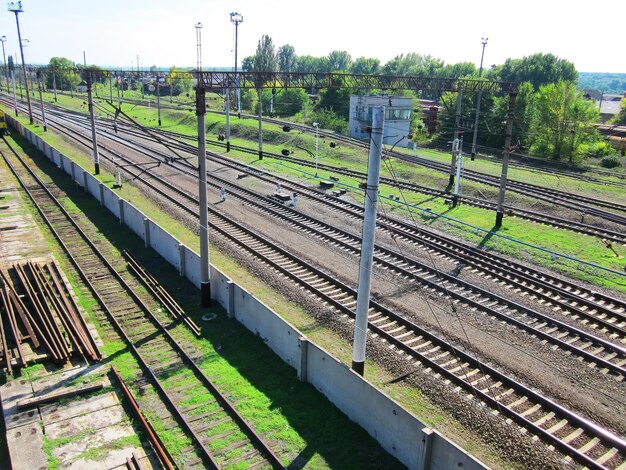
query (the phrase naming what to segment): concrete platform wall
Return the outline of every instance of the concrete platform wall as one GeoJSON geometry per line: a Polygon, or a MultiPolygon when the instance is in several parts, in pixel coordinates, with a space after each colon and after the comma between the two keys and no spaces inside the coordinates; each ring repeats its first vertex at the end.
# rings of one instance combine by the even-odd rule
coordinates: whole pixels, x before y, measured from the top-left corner
{"type": "MultiPolygon", "coordinates": [[[[352,420],[361,426],[389,452],[410,469],[437,470],[460,468],[471,470],[487,468],[483,464],[438,433],[429,428],[396,402],[320,347],[309,340],[300,332],[268,307],[211,265],[211,297],[224,308],[229,316],[235,319],[261,338],[275,353],[296,370],[300,379],[310,383],[352,420]]],[[[80,166],[67,164],[68,158],[51,148],[46,146],[46,155],[56,163],[59,154],[62,168],[99,201],[135,233],[195,285],[199,287],[200,256],[182,244],[131,204],[118,197],[116,193],[98,181],[80,166]]],[[[7,116],[10,124],[21,132],[31,142],[42,141],[39,137],[14,120],[11,116],[7,116]]]]}

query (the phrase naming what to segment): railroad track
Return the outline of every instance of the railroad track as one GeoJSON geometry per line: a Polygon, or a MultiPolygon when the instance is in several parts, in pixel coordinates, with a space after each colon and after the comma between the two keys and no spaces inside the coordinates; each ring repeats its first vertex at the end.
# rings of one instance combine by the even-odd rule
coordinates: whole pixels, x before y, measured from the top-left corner
{"type": "MultiPolygon", "coordinates": [[[[531,277],[518,270],[517,278],[509,274],[514,264],[493,263],[499,258],[476,249],[459,251],[459,245],[446,248],[442,240],[438,241],[436,237],[418,237],[419,231],[414,227],[397,225],[382,217],[383,227],[394,234],[446,256],[453,256],[474,269],[479,269],[499,282],[505,282],[516,288],[530,293],[541,302],[549,302],[554,310],[559,311],[579,323],[579,327],[566,323],[459,279],[455,276],[441,272],[406,255],[377,245],[375,255],[375,263],[382,268],[390,270],[431,290],[486,313],[492,317],[509,323],[529,334],[579,356],[604,371],[613,373],[619,381],[626,375],[626,326],[625,303],[612,299],[612,304],[606,305],[606,298],[589,300],[582,296],[567,295],[567,290],[561,286],[535,280],[529,283],[531,277]],[[611,339],[606,340],[581,328],[598,330],[611,339]]],[[[233,195],[245,203],[272,217],[283,220],[302,231],[357,256],[360,252],[360,238],[331,225],[284,206],[275,200],[258,195],[212,173],[208,183],[216,189],[224,187],[233,195]]],[[[170,157],[121,140],[127,147],[152,159],[163,161],[170,157]]],[[[190,171],[186,163],[177,169],[191,178],[196,178],[195,172],[190,171]]],[[[115,158],[132,163],[122,155],[115,152],[115,158]]],[[[104,150],[113,153],[111,149],[101,145],[104,150]]],[[[357,212],[356,218],[363,215],[357,212]]]]}
{"type": "MultiPolygon", "coordinates": [[[[569,208],[581,213],[581,222],[505,204],[504,207],[508,214],[522,219],[563,229],[626,245],[626,234],[619,231],[590,224],[584,222],[585,216],[593,216],[609,220],[617,224],[622,224],[625,220],[618,216],[614,221],[612,216],[597,212],[597,210],[570,206],[569,208]]],[[[453,198],[448,192],[418,185],[414,183],[382,177],[381,181],[386,184],[418,193],[443,198],[450,204],[453,198]]],[[[492,201],[465,196],[459,196],[459,201],[464,204],[488,210],[495,211],[497,204],[492,201]]],[[[322,164],[318,164],[319,168],[336,173],[365,180],[365,173],[334,166],[322,164]]],[[[263,152],[268,156],[275,159],[290,161],[299,165],[310,167],[316,166],[310,161],[268,152],[263,152]]],[[[69,110],[59,111],[55,110],[48,111],[49,115],[56,113],[61,119],[84,120],[83,114],[69,110]]],[[[177,139],[194,139],[187,135],[168,131],[152,129],[151,133],[157,133],[177,139]]],[[[239,151],[256,155],[259,150],[235,145],[230,147],[239,151]]],[[[143,138],[147,138],[145,134],[138,133],[131,129],[123,128],[124,133],[134,134],[143,138]]],[[[224,142],[214,141],[208,141],[209,144],[225,148],[224,142]]],[[[103,119],[99,123],[112,130],[112,124],[103,119]]],[[[363,142],[356,140],[355,145],[364,146],[363,142]]],[[[437,162],[424,159],[428,164],[437,162]]],[[[554,202],[551,197],[543,200],[554,202]]],[[[283,122],[269,119],[269,122],[283,122]]],[[[80,125],[86,125],[82,121],[80,125]]],[[[119,126],[120,132],[123,126],[119,126]]]]}
{"type": "MultiPolygon", "coordinates": [[[[626,442],[594,423],[570,411],[461,350],[376,302],[371,302],[369,329],[374,336],[383,340],[409,359],[418,361],[423,369],[434,372],[491,406],[496,413],[515,422],[574,460],[590,468],[606,468],[623,470],[626,466],[626,442]]],[[[354,318],[353,308],[356,303],[356,291],[270,242],[257,235],[209,207],[211,230],[218,233],[268,266],[320,298],[332,312],[345,317],[354,318]]],[[[186,191],[177,188],[146,173],[142,174],[130,170],[131,176],[139,180],[157,194],[175,203],[188,214],[195,217],[197,211],[189,205],[191,200],[198,204],[186,191]]]]}
{"type": "MultiPolygon", "coordinates": [[[[568,202],[573,200],[581,203],[590,204],[609,209],[618,209],[626,213],[626,205],[600,199],[578,195],[571,193],[519,181],[507,179],[507,190],[526,195],[531,194],[548,202],[558,203],[568,208],[572,205],[568,202]]],[[[404,154],[400,152],[383,150],[383,155],[392,156],[398,159],[411,162],[449,175],[450,164],[438,162],[422,157],[404,154]]],[[[499,187],[501,177],[470,170],[464,170],[464,177],[477,182],[499,187]]],[[[367,142],[332,132],[320,131],[320,136],[326,137],[362,148],[367,148],[367,142]]],[[[288,125],[296,129],[313,132],[312,128],[302,125],[274,119],[267,119],[266,122],[271,122],[280,125],[288,125]]],[[[621,223],[626,222],[626,217],[620,217],[621,223]]],[[[598,215],[604,213],[609,216],[612,214],[598,211],[598,215]]],[[[579,206],[585,210],[584,205],[579,206]]],[[[587,209],[591,214],[592,210],[587,209]]]]}
{"type": "MultiPolygon", "coordinates": [[[[581,213],[581,222],[540,212],[505,204],[504,207],[508,214],[522,219],[563,229],[626,245],[626,233],[611,229],[597,226],[583,222],[586,216],[599,216],[595,212],[584,209],[572,208],[581,213]]],[[[414,183],[382,176],[381,183],[397,188],[444,199],[447,203],[452,203],[453,196],[448,192],[431,188],[414,183]]],[[[365,181],[367,177],[366,173],[341,167],[317,163],[317,168],[331,172],[351,177],[365,181]]],[[[461,203],[488,210],[495,211],[498,206],[495,202],[468,196],[459,196],[458,199],[461,203]]],[[[264,152],[265,155],[277,160],[288,161],[305,167],[314,168],[316,164],[308,160],[268,152],[264,152]]],[[[193,137],[182,134],[159,130],[153,131],[177,139],[183,138],[193,141],[193,137]]],[[[236,145],[230,145],[233,150],[256,155],[259,150],[236,145]]],[[[132,129],[124,128],[123,132],[143,138],[151,138],[143,134],[132,129]]],[[[208,141],[209,144],[220,147],[225,147],[225,143],[218,141],[208,141]]],[[[180,150],[189,150],[189,146],[178,144],[180,150]]]]}
{"type": "Polygon", "coordinates": [[[67,213],[45,185],[28,167],[26,163],[5,140],[1,150],[3,158],[63,247],[75,266],[107,312],[109,319],[134,355],[169,410],[194,443],[199,457],[186,463],[188,468],[201,467],[219,468],[245,463],[250,467],[264,467],[283,468],[279,459],[255,431],[241,416],[225,396],[221,394],[187,351],[152,312],[157,303],[137,294],[132,286],[105,257],[73,218],[67,213]],[[210,397],[202,401],[197,400],[198,395],[210,397]]]}

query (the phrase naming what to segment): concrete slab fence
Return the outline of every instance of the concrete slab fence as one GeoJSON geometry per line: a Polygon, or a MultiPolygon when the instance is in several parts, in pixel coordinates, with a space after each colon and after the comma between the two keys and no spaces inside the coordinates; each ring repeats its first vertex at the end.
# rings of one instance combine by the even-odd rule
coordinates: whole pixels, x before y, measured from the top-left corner
{"type": "MultiPolygon", "coordinates": [[[[211,294],[213,299],[222,306],[230,317],[235,319],[258,336],[284,361],[295,369],[300,380],[310,383],[353,421],[365,429],[388,452],[409,468],[418,470],[483,469],[487,467],[455,444],[428,427],[400,405],[306,337],[298,330],[216,268],[211,266],[211,294]]],[[[95,198],[117,218],[159,254],[193,284],[199,288],[199,255],[183,244],[130,203],[124,200],[81,167],[12,117],[7,115],[8,123],[44,153],[56,165],[61,168],[79,185],[95,198]]]]}

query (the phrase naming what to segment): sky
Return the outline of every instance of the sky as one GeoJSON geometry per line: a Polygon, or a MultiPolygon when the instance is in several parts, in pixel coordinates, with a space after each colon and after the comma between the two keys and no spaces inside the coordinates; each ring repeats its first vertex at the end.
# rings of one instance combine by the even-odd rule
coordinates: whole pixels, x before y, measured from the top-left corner
{"type": "MultiPolygon", "coordinates": [[[[469,61],[479,65],[482,50],[481,39],[488,38],[484,61],[485,67],[540,52],[551,53],[573,62],[578,71],[626,73],[624,22],[626,15],[626,0],[601,0],[583,3],[559,0],[528,0],[521,2],[486,0],[448,0],[375,2],[371,0],[290,0],[183,0],[22,0],[24,12],[19,15],[22,38],[29,40],[24,50],[27,63],[47,64],[51,57],[60,56],[82,63],[85,50],[87,63],[105,66],[136,67],[138,54],[141,67],[196,66],[196,23],[202,22],[202,64],[204,68],[233,66],[234,60],[234,28],[230,21],[230,12],[237,12],[244,16],[239,28],[238,59],[254,54],[261,35],[270,35],[276,47],[291,43],[298,55],[327,56],[332,50],[345,50],[355,59],[362,56],[378,58],[382,64],[399,54],[413,52],[436,57],[450,63],[469,61]]],[[[7,10],[0,10],[0,35],[6,35],[6,54],[19,54],[15,15],[7,10]]]]}

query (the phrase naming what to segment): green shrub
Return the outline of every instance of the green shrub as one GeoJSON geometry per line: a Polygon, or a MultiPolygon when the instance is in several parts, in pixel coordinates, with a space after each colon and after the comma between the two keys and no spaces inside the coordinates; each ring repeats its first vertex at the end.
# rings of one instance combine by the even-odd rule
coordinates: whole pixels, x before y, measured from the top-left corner
{"type": "Polygon", "coordinates": [[[621,163],[620,158],[616,155],[610,155],[605,157],[601,159],[600,165],[605,168],[613,168],[620,167],[621,163]]]}
{"type": "Polygon", "coordinates": [[[601,158],[609,155],[613,150],[610,144],[604,141],[598,141],[581,146],[581,149],[586,158],[601,158]]]}

